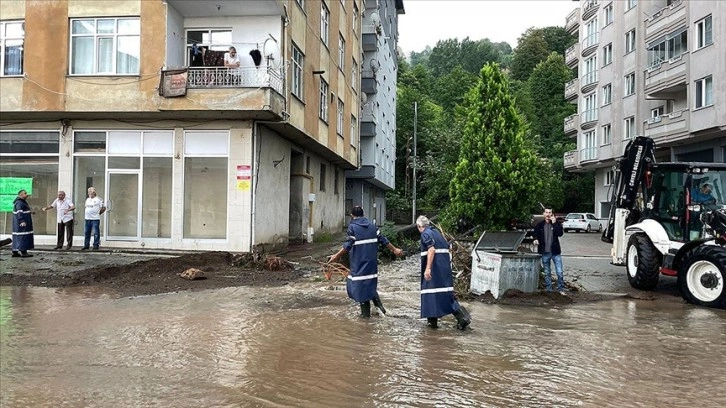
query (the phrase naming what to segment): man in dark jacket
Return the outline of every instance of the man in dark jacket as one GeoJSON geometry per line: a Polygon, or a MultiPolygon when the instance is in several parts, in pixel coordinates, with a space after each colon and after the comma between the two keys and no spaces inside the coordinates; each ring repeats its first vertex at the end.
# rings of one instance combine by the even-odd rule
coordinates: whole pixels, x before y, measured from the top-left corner
{"type": "Polygon", "coordinates": [[[26,252],[30,249],[34,249],[34,237],[32,217],[32,211],[26,200],[28,196],[26,190],[20,190],[14,202],[13,212],[12,247],[12,257],[32,257],[33,255],[26,252]]]}
{"type": "Polygon", "coordinates": [[[397,256],[403,256],[403,251],[399,248],[394,247],[387,238],[381,234],[379,228],[364,217],[363,209],[359,206],[354,206],[351,211],[352,221],[348,227],[346,240],[340,250],[329,258],[329,262],[336,262],[345,252],[350,252],[350,272],[346,285],[348,296],[360,304],[361,317],[366,318],[370,317],[371,307],[371,300],[384,316],[386,311],[377,292],[377,267],[378,249],[379,245],[386,246],[397,256]]]}
{"type": "Polygon", "coordinates": [[[544,266],[545,284],[547,292],[552,292],[551,268],[550,261],[554,262],[557,278],[557,286],[560,294],[564,294],[565,289],[564,284],[563,269],[559,237],[563,236],[563,228],[561,223],[557,222],[556,218],[552,212],[552,209],[548,208],[543,211],[545,219],[536,225],[534,231],[535,245],[538,245],[538,253],[542,255],[542,261],[544,266]]]}
{"type": "Polygon", "coordinates": [[[451,265],[451,257],[448,243],[439,231],[431,227],[429,218],[420,215],[415,222],[421,237],[421,318],[427,318],[428,325],[432,328],[438,328],[438,318],[452,313],[457,321],[457,328],[464,331],[470,323],[470,318],[464,308],[460,306],[455,297],[453,285],[453,277],[451,265]]]}

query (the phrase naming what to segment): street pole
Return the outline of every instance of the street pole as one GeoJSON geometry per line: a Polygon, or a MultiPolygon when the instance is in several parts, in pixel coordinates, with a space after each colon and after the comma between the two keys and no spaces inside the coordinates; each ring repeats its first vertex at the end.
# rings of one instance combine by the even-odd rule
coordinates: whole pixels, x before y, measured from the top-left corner
{"type": "Polygon", "coordinates": [[[417,165],[416,161],[417,155],[417,102],[414,102],[414,111],[413,134],[413,176],[412,207],[412,224],[415,224],[416,220],[416,171],[417,165]]]}

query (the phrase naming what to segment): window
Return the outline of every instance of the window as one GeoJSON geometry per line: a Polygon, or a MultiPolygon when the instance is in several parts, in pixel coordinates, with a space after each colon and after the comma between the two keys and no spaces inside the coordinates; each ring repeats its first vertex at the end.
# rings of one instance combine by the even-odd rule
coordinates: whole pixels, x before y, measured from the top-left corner
{"type": "Polygon", "coordinates": [[[359,69],[358,64],[355,59],[352,60],[351,79],[351,84],[354,92],[357,92],[358,86],[359,69]]]}
{"type": "Polygon", "coordinates": [[[606,66],[612,63],[613,51],[612,47],[612,43],[610,43],[603,47],[603,66],[606,66]]]}
{"type": "Polygon", "coordinates": [[[712,77],[711,76],[695,81],[695,108],[700,108],[712,105],[713,103],[713,96],[712,91],[713,87],[712,82],[712,77]]]}
{"type": "Polygon", "coordinates": [[[598,120],[597,97],[597,93],[593,93],[586,96],[583,101],[583,106],[582,123],[594,121],[598,120]]]}
{"type": "Polygon", "coordinates": [[[591,160],[596,159],[597,155],[596,137],[594,129],[583,135],[583,146],[582,153],[580,159],[583,160],[591,160]]]}
{"type": "Polygon", "coordinates": [[[354,1],[353,5],[353,9],[352,22],[353,32],[356,33],[358,32],[357,27],[358,27],[359,15],[359,10],[357,5],[354,1]]]}
{"type": "Polygon", "coordinates": [[[337,195],[339,194],[339,172],[336,168],[334,171],[334,194],[337,195]]]}
{"type": "Polygon", "coordinates": [[[604,9],[604,25],[606,26],[612,23],[613,21],[613,3],[609,3],[604,9]]]}
{"type": "Polygon", "coordinates": [[[292,50],[292,94],[299,98],[301,100],[303,100],[304,89],[303,84],[303,79],[304,55],[297,46],[293,43],[292,50]]]}
{"type": "Polygon", "coordinates": [[[602,106],[607,105],[612,103],[612,84],[608,84],[602,87],[602,106]]]}
{"type": "Polygon", "coordinates": [[[614,180],[615,174],[613,170],[611,170],[605,173],[604,186],[609,186],[613,184],[614,182],[614,180]]]}
{"type": "Polygon", "coordinates": [[[612,139],[611,140],[612,136],[611,134],[612,130],[610,123],[601,127],[601,143],[602,145],[606,145],[610,144],[612,139]]]}
{"type": "Polygon", "coordinates": [[[344,105],[343,101],[339,98],[338,100],[337,109],[337,123],[336,130],[338,135],[343,136],[344,116],[343,117],[344,111],[344,105]]]}
{"type": "Polygon", "coordinates": [[[353,115],[351,115],[351,125],[350,144],[355,147],[358,136],[357,131],[357,118],[353,115]]]}
{"type": "Polygon", "coordinates": [[[637,5],[637,0],[628,0],[627,3],[626,11],[631,9],[637,5]]]}
{"type": "Polygon", "coordinates": [[[0,76],[6,76],[23,75],[24,37],[24,23],[19,21],[17,22],[0,22],[0,65],[2,69],[0,76]]]}
{"type": "Polygon", "coordinates": [[[341,33],[340,35],[339,33],[339,41],[338,48],[339,46],[338,61],[339,69],[342,71],[345,67],[345,40],[341,33]]]}
{"type": "Polygon", "coordinates": [[[696,23],[696,49],[700,49],[713,43],[712,32],[712,16],[710,15],[705,18],[701,20],[696,23]]]}
{"type": "Polygon", "coordinates": [[[625,54],[629,53],[635,50],[636,42],[635,29],[633,29],[626,33],[625,38],[625,54]]]}
{"type": "Polygon", "coordinates": [[[651,119],[655,119],[661,117],[664,113],[664,108],[663,106],[659,106],[659,107],[651,109],[651,113],[650,115],[651,119]]]}
{"type": "Polygon", "coordinates": [[[594,45],[598,43],[598,22],[597,18],[593,18],[586,26],[585,29],[586,37],[584,41],[584,47],[582,48],[587,48],[594,45]]]}
{"type": "Polygon", "coordinates": [[[598,78],[597,65],[597,57],[593,56],[585,61],[584,67],[585,69],[585,74],[583,77],[583,86],[597,82],[598,78]]]}
{"type": "Polygon", "coordinates": [[[329,89],[328,83],[322,78],[320,80],[320,93],[319,97],[320,101],[319,110],[319,116],[323,121],[328,122],[328,108],[327,97],[329,89]]]}
{"type": "Polygon", "coordinates": [[[648,61],[648,67],[658,67],[662,62],[679,57],[687,51],[687,32],[686,28],[682,28],[677,31],[659,39],[651,43],[648,47],[647,53],[648,61]]]}
{"type": "Polygon", "coordinates": [[[319,191],[323,192],[326,191],[326,165],[321,163],[320,168],[320,174],[319,178],[320,180],[319,187],[319,191]]]}
{"type": "Polygon", "coordinates": [[[140,18],[94,18],[89,19],[71,19],[71,57],[70,74],[75,75],[104,74],[117,75],[139,73],[140,43],[140,18]]]}
{"type": "Polygon", "coordinates": [[[330,17],[330,12],[327,6],[324,1],[321,1],[321,20],[320,22],[321,40],[326,47],[329,47],[329,39],[330,17]]]}
{"type": "Polygon", "coordinates": [[[634,117],[630,117],[625,119],[624,122],[624,139],[627,140],[633,139],[635,136],[635,121],[634,117]]]}
{"type": "Polygon", "coordinates": [[[631,73],[625,76],[625,96],[627,96],[631,95],[635,93],[635,73],[631,73]]]}

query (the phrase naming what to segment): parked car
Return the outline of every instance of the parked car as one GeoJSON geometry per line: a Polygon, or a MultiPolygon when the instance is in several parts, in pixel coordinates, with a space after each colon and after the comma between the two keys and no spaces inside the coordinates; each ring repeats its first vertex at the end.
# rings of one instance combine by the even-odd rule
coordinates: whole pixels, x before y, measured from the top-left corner
{"type": "Polygon", "coordinates": [[[592,213],[569,213],[565,218],[563,225],[564,232],[575,231],[582,231],[589,232],[594,230],[600,232],[603,230],[603,226],[600,220],[592,213]]]}

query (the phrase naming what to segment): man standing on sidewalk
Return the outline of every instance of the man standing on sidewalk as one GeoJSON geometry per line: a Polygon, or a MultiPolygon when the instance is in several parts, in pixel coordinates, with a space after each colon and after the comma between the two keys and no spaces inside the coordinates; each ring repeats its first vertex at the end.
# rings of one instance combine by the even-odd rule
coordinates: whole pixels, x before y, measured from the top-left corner
{"type": "Polygon", "coordinates": [[[88,195],[85,204],[85,216],[84,245],[82,250],[89,250],[91,233],[93,230],[93,249],[98,251],[100,244],[100,217],[106,210],[105,204],[101,198],[97,197],[95,187],[89,187],[87,191],[88,195]]]}
{"type": "Polygon", "coordinates": [[[381,234],[379,228],[364,217],[364,211],[360,206],[356,206],[351,209],[352,220],[347,231],[347,238],[340,250],[329,258],[329,262],[336,262],[345,252],[350,252],[350,272],[346,284],[348,296],[360,304],[360,317],[367,318],[371,317],[371,300],[384,316],[386,311],[377,292],[378,274],[378,246],[387,246],[396,256],[403,256],[403,251],[399,248],[394,247],[387,238],[381,234]]]}
{"type": "Polygon", "coordinates": [[[28,196],[26,190],[20,190],[13,204],[12,239],[12,257],[32,257],[33,255],[26,252],[30,249],[34,249],[34,234],[32,216],[32,211],[26,200],[28,196]]]}
{"type": "Polygon", "coordinates": [[[544,267],[544,274],[546,291],[551,293],[552,289],[551,267],[550,262],[554,262],[557,278],[557,285],[559,294],[564,294],[565,289],[564,284],[563,267],[561,253],[561,247],[559,237],[563,236],[563,228],[561,223],[557,222],[556,218],[551,208],[545,208],[544,213],[545,219],[536,225],[534,231],[534,244],[538,246],[538,253],[542,255],[542,260],[544,267]]]}
{"type": "Polygon", "coordinates": [[[74,231],[74,217],[73,213],[75,207],[71,199],[66,197],[66,193],[63,191],[59,191],[56,199],[47,207],[43,207],[43,211],[47,211],[52,208],[56,208],[57,214],[57,246],[53,249],[62,249],[65,235],[67,244],[66,249],[70,250],[72,246],[74,231]]]}

